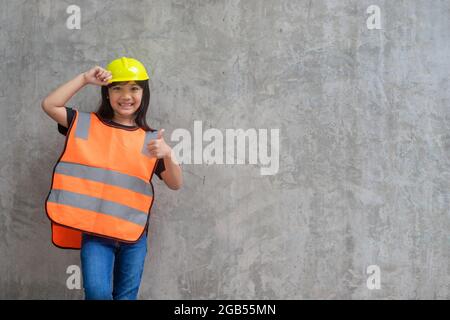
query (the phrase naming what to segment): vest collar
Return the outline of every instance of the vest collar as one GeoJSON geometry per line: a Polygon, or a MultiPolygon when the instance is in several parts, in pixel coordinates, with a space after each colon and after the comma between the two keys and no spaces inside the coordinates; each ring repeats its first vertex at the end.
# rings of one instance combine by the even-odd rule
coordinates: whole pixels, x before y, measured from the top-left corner
{"type": "Polygon", "coordinates": [[[134,131],[139,129],[139,127],[137,126],[129,126],[120,124],[115,122],[111,120],[103,119],[96,113],[94,111],[95,116],[104,124],[108,126],[112,127],[129,131],[134,131]]]}

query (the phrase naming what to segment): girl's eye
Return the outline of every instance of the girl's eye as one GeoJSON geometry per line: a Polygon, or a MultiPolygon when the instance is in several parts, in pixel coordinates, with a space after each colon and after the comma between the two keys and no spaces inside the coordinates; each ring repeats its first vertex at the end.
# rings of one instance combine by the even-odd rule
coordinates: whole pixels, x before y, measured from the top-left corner
{"type": "Polygon", "coordinates": [[[120,87],[113,87],[112,90],[116,90],[114,91],[120,90],[120,87]]]}
{"type": "Polygon", "coordinates": [[[138,87],[134,87],[131,89],[135,91],[141,89],[138,87]]]}

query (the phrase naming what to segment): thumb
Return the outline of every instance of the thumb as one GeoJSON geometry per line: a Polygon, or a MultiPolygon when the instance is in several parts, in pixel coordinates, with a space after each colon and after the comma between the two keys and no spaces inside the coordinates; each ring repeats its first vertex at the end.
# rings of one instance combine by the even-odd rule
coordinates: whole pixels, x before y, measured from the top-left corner
{"type": "Polygon", "coordinates": [[[166,129],[161,129],[158,131],[157,138],[158,139],[159,139],[163,138],[163,134],[165,130],[166,129]]]}

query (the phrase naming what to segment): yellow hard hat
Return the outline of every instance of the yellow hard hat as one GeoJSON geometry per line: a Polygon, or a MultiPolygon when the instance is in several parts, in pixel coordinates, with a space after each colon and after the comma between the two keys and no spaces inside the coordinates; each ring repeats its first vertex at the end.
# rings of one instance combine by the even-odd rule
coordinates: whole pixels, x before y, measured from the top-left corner
{"type": "Polygon", "coordinates": [[[131,81],[148,80],[149,77],[145,68],[143,64],[139,61],[132,58],[122,57],[109,63],[106,69],[111,72],[112,76],[111,80],[107,81],[110,83],[112,82],[127,81],[131,81]]]}

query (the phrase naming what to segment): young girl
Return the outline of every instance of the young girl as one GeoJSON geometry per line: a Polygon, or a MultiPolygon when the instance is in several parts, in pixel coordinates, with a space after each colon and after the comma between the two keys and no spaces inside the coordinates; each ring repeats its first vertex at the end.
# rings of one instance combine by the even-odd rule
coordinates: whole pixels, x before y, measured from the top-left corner
{"type": "Polygon", "coordinates": [[[147,248],[147,237],[150,212],[154,200],[151,179],[155,172],[171,190],[179,189],[182,184],[181,168],[173,156],[172,150],[166,143],[163,137],[164,129],[157,131],[147,126],[146,117],[150,96],[147,71],[143,65],[135,59],[123,57],[111,62],[106,69],[97,66],[77,76],[48,95],[42,102],[42,109],[58,123],[59,132],[66,135],[65,147],[53,171],[52,186],[45,203],[46,212],[52,223],[52,242],[60,248],[80,249],[85,299],[137,299],[147,248]],[[87,84],[100,85],[102,100],[97,112],[82,112],[65,106],[71,97],[87,84]]]}

